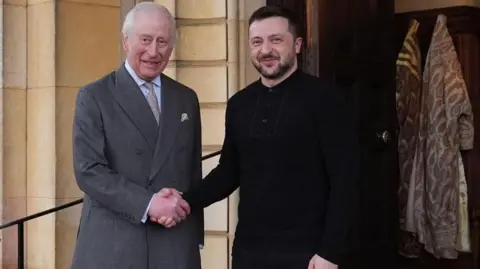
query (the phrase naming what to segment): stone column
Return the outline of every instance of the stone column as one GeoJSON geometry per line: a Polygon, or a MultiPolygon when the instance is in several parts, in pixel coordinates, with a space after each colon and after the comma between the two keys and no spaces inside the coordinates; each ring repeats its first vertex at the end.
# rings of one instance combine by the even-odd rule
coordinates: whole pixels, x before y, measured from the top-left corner
{"type": "MultiPolygon", "coordinates": [[[[55,205],[61,205],[84,196],[79,190],[73,174],[72,147],[72,124],[75,101],[78,89],[84,85],[102,77],[112,71],[117,69],[121,61],[119,54],[121,47],[119,40],[121,30],[120,15],[120,0],[57,0],[56,9],[55,60],[56,64],[55,68],[54,123],[54,142],[56,166],[53,166],[55,171],[53,183],[55,187],[55,205]]],[[[56,246],[55,259],[55,267],[41,267],[44,268],[69,269],[77,234],[81,205],[57,213],[55,223],[56,246]]]]}
{"type": "MultiPolygon", "coordinates": [[[[235,72],[237,62],[235,46],[230,49],[229,37],[236,40],[235,18],[229,23],[228,12],[230,5],[224,0],[217,1],[213,0],[200,1],[182,0],[170,1],[158,1],[168,7],[177,20],[177,41],[174,58],[165,73],[176,79],[180,82],[192,88],[197,92],[201,107],[203,134],[203,154],[207,154],[220,148],[223,141],[225,108],[229,90],[229,85],[236,85],[234,91],[237,91],[235,72]],[[231,24],[231,32],[228,31],[231,24]],[[233,71],[233,76],[229,75],[233,71]]],[[[202,253],[202,259],[203,267],[214,269],[223,269],[228,267],[228,245],[230,237],[228,223],[228,198],[213,205],[206,209],[206,245],[202,253]]],[[[204,175],[208,173],[218,161],[218,158],[204,162],[204,175]]],[[[237,7],[233,5],[233,10],[237,7]]]]}
{"type": "MultiPolygon", "coordinates": [[[[198,94],[201,108],[202,120],[203,151],[204,155],[220,149],[224,139],[224,119],[227,100],[242,87],[247,83],[247,73],[246,64],[249,57],[245,36],[246,32],[246,21],[251,14],[250,10],[255,9],[264,4],[264,1],[246,0],[208,0],[202,1],[180,0],[157,0],[155,1],[166,6],[176,18],[178,38],[174,55],[170,64],[165,73],[182,83],[194,89],[198,94]]],[[[233,193],[229,198],[214,204],[206,209],[206,245],[202,253],[202,259],[203,267],[213,269],[224,269],[230,267],[230,251],[237,220],[237,193],[233,193]]],[[[203,162],[204,176],[218,164],[218,157],[203,162]]]]}
{"type": "MultiPolygon", "coordinates": [[[[118,67],[119,35],[119,2],[106,0],[77,1],[31,0],[27,1],[9,0],[14,2],[5,14],[10,19],[7,30],[12,34],[4,36],[5,49],[3,54],[11,57],[10,68],[4,70],[4,87],[9,105],[4,108],[5,116],[5,132],[4,147],[8,152],[6,162],[9,168],[4,171],[4,192],[13,197],[24,196],[23,205],[21,199],[13,199],[11,203],[16,205],[11,208],[25,208],[26,199],[26,212],[19,209],[15,211],[15,217],[36,213],[81,197],[72,172],[71,133],[73,112],[76,93],[79,87],[102,76],[118,67]],[[101,19],[101,23],[91,18],[101,19]]],[[[73,248],[78,225],[79,207],[31,221],[26,225],[26,255],[28,268],[50,269],[55,268],[69,268],[73,248]]],[[[16,252],[12,246],[14,240],[9,239],[8,248],[3,250],[15,255],[9,255],[3,259],[16,260],[16,252]]]]}
{"type": "MultiPolygon", "coordinates": [[[[1,121],[0,137],[4,137],[0,146],[1,158],[0,170],[2,205],[2,224],[26,216],[26,126],[27,50],[26,44],[27,36],[27,0],[4,0],[1,11],[0,29],[3,39],[0,57],[1,74],[0,109],[1,121]]],[[[2,269],[17,268],[17,227],[12,227],[1,231],[2,263],[2,269]]]]}
{"type": "MultiPolygon", "coordinates": [[[[27,2],[27,102],[27,119],[26,123],[27,135],[27,214],[33,214],[51,208],[55,206],[55,181],[56,177],[55,140],[55,29],[55,2],[51,0],[46,1],[32,0],[27,2]]],[[[53,214],[26,223],[26,255],[28,268],[55,268],[55,215],[53,214]]]]}
{"type": "Polygon", "coordinates": [[[240,43],[242,44],[240,48],[240,54],[241,64],[240,71],[242,72],[242,76],[240,80],[241,86],[242,88],[256,80],[259,79],[259,75],[258,71],[254,68],[251,62],[250,55],[250,50],[248,36],[249,27],[248,26],[248,21],[250,17],[254,11],[262,6],[266,5],[267,0],[239,0],[241,4],[241,7],[239,11],[240,15],[240,43]]]}

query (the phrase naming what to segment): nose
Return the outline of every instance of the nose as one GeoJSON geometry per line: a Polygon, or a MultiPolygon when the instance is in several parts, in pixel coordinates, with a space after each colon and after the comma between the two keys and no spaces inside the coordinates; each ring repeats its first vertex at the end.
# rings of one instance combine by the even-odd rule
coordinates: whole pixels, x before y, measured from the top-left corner
{"type": "Polygon", "coordinates": [[[155,56],[157,53],[157,43],[155,42],[151,42],[151,44],[149,45],[147,49],[147,53],[151,56],[155,56]]]}
{"type": "Polygon", "coordinates": [[[261,53],[263,54],[267,54],[271,52],[272,48],[270,42],[263,42],[261,48],[261,53]]]}

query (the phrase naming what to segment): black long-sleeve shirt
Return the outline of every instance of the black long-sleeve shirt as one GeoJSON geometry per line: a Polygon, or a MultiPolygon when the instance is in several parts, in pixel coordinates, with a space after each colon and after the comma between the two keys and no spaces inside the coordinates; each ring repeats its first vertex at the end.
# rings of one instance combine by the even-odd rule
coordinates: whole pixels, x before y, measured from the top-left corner
{"type": "Polygon", "coordinates": [[[287,251],[297,253],[314,252],[336,264],[347,248],[347,235],[351,227],[354,208],[357,202],[357,185],[359,177],[357,140],[352,122],[342,97],[335,89],[317,78],[297,70],[283,82],[271,88],[265,86],[258,80],[233,96],[227,104],[225,138],[219,163],[197,188],[184,194],[184,198],[190,205],[192,209],[206,207],[227,197],[239,187],[238,222],[235,237],[235,247],[251,249],[287,251]]]}

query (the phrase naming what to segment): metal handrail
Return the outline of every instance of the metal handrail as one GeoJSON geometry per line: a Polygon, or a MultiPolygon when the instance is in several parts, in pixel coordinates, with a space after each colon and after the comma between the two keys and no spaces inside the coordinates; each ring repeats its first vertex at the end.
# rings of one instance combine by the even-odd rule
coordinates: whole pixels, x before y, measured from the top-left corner
{"type": "MultiPolygon", "coordinates": [[[[25,269],[24,250],[24,223],[31,220],[53,213],[60,211],[64,209],[69,208],[82,203],[83,202],[83,198],[77,200],[43,211],[21,218],[1,225],[0,230],[16,225],[18,226],[17,231],[17,236],[18,244],[17,242],[18,254],[17,252],[18,258],[18,269],[25,269]]],[[[201,157],[202,162],[203,161],[211,158],[221,154],[221,151],[216,151],[201,157]]]]}

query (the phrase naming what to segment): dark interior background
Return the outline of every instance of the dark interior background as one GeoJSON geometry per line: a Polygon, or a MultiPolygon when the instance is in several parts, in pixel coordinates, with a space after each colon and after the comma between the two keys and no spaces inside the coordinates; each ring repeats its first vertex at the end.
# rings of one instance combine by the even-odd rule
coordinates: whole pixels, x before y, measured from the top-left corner
{"type": "Polygon", "coordinates": [[[361,165],[362,169],[361,200],[358,222],[353,229],[352,237],[354,244],[350,265],[343,268],[420,269],[480,269],[479,247],[480,243],[480,165],[474,165],[480,163],[480,131],[475,133],[475,149],[464,155],[469,192],[469,196],[473,253],[463,254],[456,260],[436,260],[426,253],[420,259],[408,260],[399,257],[396,250],[398,229],[397,200],[398,173],[395,98],[395,63],[397,55],[407,31],[410,19],[415,18],[420,22],[419,39],[423,57],[427,52],[437,15],[443,12],[447,17],[449,30],[453,38],[461,62],[475,117],[475,129],[480,130],[480,8],[470,7],[456,7],[398,14],[394,10],[394,0],[267,0],[267,4],[279,4],[293,9],[300,18],[305,18],[301,25],[304,38],[304,47],[299,59],[301,68],[305,71],[322,77],[336,84],[351,104],[352,114],[356,122],[362,151],[361,165]]]}

